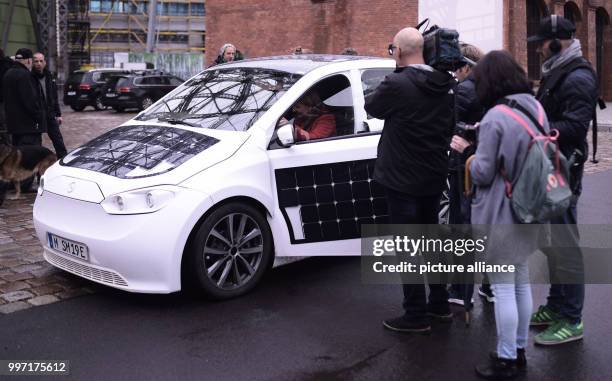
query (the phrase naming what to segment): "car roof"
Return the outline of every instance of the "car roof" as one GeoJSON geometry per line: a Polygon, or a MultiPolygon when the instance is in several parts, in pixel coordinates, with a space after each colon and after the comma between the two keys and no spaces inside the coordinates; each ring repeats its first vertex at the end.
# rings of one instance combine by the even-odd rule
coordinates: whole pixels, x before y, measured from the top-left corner
{"type": "Polygon", "coordinates": [[[114,68],[98,68],[98,69],[78,70],[73,71],[72,73],[79,73],[98,72],[125,72],[130,71],[126,69],[114,68]]]}
{"type": "Polygon", "coordinates": [[[299,55],[288,55],[265,57],[256,58],[231,62],[210,67],[209,70],[223,69],[228,68],[238,68],[242,67],[249,68],[261,68],[299,74],[304,74],[322,66],[338,63],[345,63],[382,60],[384,58],[365,56],[333,55],[319,54],[301,54],[299,55]]]}

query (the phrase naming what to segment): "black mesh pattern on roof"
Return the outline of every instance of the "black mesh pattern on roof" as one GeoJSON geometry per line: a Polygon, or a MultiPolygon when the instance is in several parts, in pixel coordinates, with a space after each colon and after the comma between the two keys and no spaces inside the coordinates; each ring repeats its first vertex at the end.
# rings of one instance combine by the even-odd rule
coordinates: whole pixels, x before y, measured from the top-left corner
{"type": "Polygon", "coordinates": [[[61,161],[62,165],[99,172],[120,178],[136,178],[152,176],[170,171],[201,152],[216,144],[219,140],[209,136],[177,128],[152,126],[123,126],[110,131],[98,137],[72,152],[61,161]]]}
{"type": "Polygon", "coordinates": [[[233,68],[229,69],[208,70],[191,79],[170,95],[166,96],[158,103],[140,115],[135,119],[143,121],[157,118],[160,122],[169,119],[185,121],[205,128],[235,131],[246,131],[299,79],[299,75],[283,72],[253,68],[233,68]]]}

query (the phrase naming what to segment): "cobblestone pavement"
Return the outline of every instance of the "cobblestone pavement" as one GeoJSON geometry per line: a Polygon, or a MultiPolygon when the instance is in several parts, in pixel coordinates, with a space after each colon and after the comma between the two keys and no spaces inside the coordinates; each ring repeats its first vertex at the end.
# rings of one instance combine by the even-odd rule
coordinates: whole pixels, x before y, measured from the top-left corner
{"type": "MultiPolygon", "coordinates": [[[[99,285],[55,268],[44,260],[40,244],[35,235],[32,219],[32,209],[36,193],[23,194],[21,200],[6,200],[0,208],[0,313],[8,313],[93,292],[99,285]]],[[[89,109],[78,113],[68,109],[64,110],[64,122],[61,128],[67,148],[71,150],[133,117],[133,113],[116,113],[112,111],[97,112],[89,109]]],[[[52,145],[45,134],[43,144],[51,149],[52,145]]]]}
{"type": "MultiPolygon", "coordinates": [[[[101,286],[68,273],[54,268],[43,259],[40,244],[35,235],[32,222],[32,208],[36,194],[25,194],[22,200],[7,200],[0,208],[0,313],[8,313],[38,305],[46,304],[92,292],[101,286]]],[[[112,111],[97,112],[88,109],[78,113],[66,109],[62,130],[68,149],[72,149],[135,116],[135,114],[122,113],[118,114],[112,111]]],[[[599,134],[598,164],[586,163],[586,174],[612,169],[612,132],[603,132],[599,134]]],[[[53,148],[46,136],[44,142],[45,146],[53,148]]]]}

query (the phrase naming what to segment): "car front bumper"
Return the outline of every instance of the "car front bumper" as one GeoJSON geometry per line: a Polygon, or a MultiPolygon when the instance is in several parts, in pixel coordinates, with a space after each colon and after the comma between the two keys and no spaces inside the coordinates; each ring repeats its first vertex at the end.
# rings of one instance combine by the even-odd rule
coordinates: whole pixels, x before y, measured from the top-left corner
{"type": "Polygon", "coordinates": [[[132,292],[151,293],[171,293],[181,289],[181,262],[187,240],[192,229],[198,221],[202,208],[207,209],[213,204],[208,196],[200,192],[185,189],[179,193],[162,209],[153,213],[134,215],[109,215],[100,204],[76,200],[47,192],[37,198],[33,210],[34,224],[37,235],[43,247],[45,259],[54,266],[82,277],[108,286],[132,292]],[[85,245],[88,250],[88,260],[83,260],[50,248],[48,233],[85,245]]]}

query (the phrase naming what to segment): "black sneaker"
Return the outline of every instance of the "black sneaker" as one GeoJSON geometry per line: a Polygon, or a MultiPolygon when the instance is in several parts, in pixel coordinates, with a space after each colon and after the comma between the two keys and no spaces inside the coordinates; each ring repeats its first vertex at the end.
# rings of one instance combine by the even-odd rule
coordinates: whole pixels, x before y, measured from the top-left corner
{"type": "Polygon", "coordinates": [[[480,377],[487,379],[494,380],[515,379],[519,374],[517,366],[517,360],[504,359],[496,357],[495,359],[489,359],[488,363],[479,365],[475,367],[476,374],[480,377]]]}
{"type": "MultiPolygon", "coordinates": [[[[527,367],[527,363],[525,349],[523,348],[517,348],[517,354],[516,365],[519,371],[525,371],[527,367]]],[[[494,360],[498,358],[497,353],[496,351],[491,351],[490,354],[490,360],[494,360]]]]}
{"type": "MultiPolygon", "coordinates": [[[[448,301],[449,303],[457,305],[464,306],[465,302],[463,296],[455,289],[451,287],[448,291],[449,296],[448,301]]],[[[472,305],[474,303],[474,299],[472,298],[471,297],[471,301],[472,305]]]]}
{"type": "Polygon", "coordinates": [[[386,320],[383,321],[383,326],[387,329],[392,331],[410,333],[427,332],[431,332],[431,326],[429,322],[425,319],[419,318],[410,318],[406,316],[402,316],[397,318],[386,320]]]}
{"type": "Polygon", "coordinates": [[[484,298],[487,302],[491,303],[495,303],[495,298],[494,293],[490,286],[486,287],[482,286],[478,288],[478,294],[484,298]]]}

